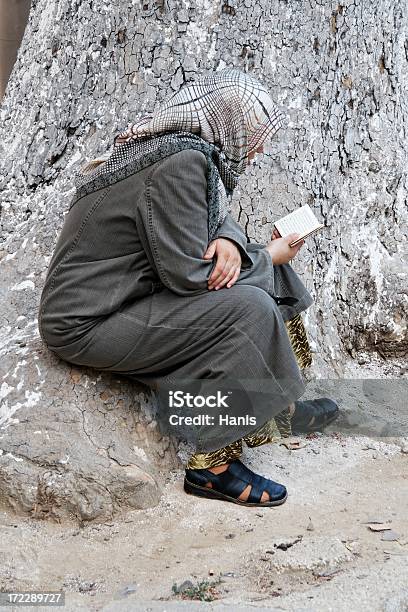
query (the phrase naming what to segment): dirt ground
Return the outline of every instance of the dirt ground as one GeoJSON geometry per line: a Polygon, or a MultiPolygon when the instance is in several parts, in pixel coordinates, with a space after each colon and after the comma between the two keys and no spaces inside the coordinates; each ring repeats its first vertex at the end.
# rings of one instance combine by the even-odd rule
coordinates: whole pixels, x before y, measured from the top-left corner
{"type": "MultiPolygon", "coordinates": [[[[325,612],[379,611],[396,612],[408,610],[408,441],[405,429],[408,410],[404,384],[396,379],[384,387],[365,388],[365,405],[361,404],[361,380],[335,388],[343,416],[322,434],[302,436],[305,447],[291,451],[279,443],[245,451],[243,459],[252,469],[286,485],[288,492],[287,502],[276,508],[247,508],[225,502],[205,500],[187,495],[182,490],[183,469],[166,473],[161,501],[156,508],[129,512],[112,521],[80,527],[0,514],[0,590],[65,590],[67,610],[101,610],[107,612],[162,610],[250,610],[254,609],[325,612]],[[393,434],[384,437],[385,429],[393,434]]],[[[322,395],[317,387],[309,390],[311,396],[322,395]]]]}
{"type": "Polygon", "coordinates": [[[66,590],[66,610],[158,610],[181,609],[195,609],[193,602],[182,598],[201,595],[216,600],[197,605],[209,610],[224,603],[224,609],[249,609],[254,606],[274,610],[408,610],[408,454],[397,444],[371,440],[363,436],[344,437],[335,433],[326,433],[308,440],[304,448],[291,451],[279,444],[246,451],[246,461],[251,467],[286,484],[289,494],[287,503],[275,508],[246,508],[223,502],[204,500],[184,494],[182,490],[182,471],[170,473],[159,507],[143,511],[134,511],[115,521],[81,528],[1,515],[0,582],[2,590],[61,589],[66,590]],[[376,532],[367,527],[369,521],[380,521],[392,529],[376,532]],[[172,587],[186,582],[184,594],[172,593],[172,587]]]}

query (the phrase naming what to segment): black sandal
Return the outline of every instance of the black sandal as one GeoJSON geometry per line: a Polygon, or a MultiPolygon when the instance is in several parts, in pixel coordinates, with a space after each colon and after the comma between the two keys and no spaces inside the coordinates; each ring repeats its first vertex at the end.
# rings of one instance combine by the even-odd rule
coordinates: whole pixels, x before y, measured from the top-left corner
{"type": "Polygon", "coordinates": [[[228,501],[241,505],[248,506],[276,506],[284,503],[287,497],[287,491],[284,486],[271,480],[265,478],[253,472],[237,459],[229,464],[229,467],[223,472],[216,474],[206,469],[186,469],[186,475],[184,481],[184,489],[186,493],[192,494],[197,496],[228,501]],[[249,484],[252,485],[247,500],[239,500],[239,496],[249,484]],[[265,502],[260,502],[263,492],[267,492],[271,498],[265,502]],[[210,488],[205,486],[209,481],[213,486],[210,488]]]}
{"type": "Polygon", "coordinates": [[[338,417],[339,411],[338,405],[332,400],[328,398],[318,398],[313,400],[295,401],[295,411],[291,418],[291,422],[292,432],[295,434],[312,432],[321,430],[332,422],[338,417]],[[314,418],[312,424],[311,423],[313,416],[314,418]]]}

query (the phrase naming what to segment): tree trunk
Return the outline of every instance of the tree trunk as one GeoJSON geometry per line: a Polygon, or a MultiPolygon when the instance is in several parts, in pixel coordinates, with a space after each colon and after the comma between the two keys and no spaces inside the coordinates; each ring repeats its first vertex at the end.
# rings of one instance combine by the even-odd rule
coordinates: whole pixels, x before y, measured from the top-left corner
{"type": "Polygon", "coordinates": [[[405,129],[407,114],[407,15],[402,6],[388,0],[334,3],[298,1],[197,2],[109,0],[61,0],[57,3],[34,0],[25,34],[0,113],[2,238],[0,254],[3,284],[0,309],[2,342],[0,502],[20,512],[59,517],[73,516],[81,520],[101,519],[126,507],[141,507],[158,501],[157,466],[175,464],[171,443],[152,433],[147,396],[140,388],[105,373],[75,368],[51,355],[41,343],[36,321],[39,298],[47,267],[73,191],[72,174],[86,160],[109,149],[113,135],[142,113],[151,111],[170,93],[209,70],[233,65],[254,73],[267,84],[273,98],[290,116],[290,125],[278,133],[271,145],[272,156],[247,171],[236,191],[234,213],[253,241],[268,242],[275,219],[307,202],[328,228],[308,240],[293,264],[316,298],[305,319],[315,357],[313,372],[316,377],[341,377],[356,367],[354,358],[374,360],[380,355],[397,366],[407,354],[407,239],[407,149],[405,129]]]}

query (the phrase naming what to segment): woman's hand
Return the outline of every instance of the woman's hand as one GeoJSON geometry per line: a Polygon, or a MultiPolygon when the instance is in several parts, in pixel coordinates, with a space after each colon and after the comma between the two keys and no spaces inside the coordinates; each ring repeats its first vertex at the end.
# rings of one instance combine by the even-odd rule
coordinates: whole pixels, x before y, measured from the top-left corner
{"type": "Polygon", "coordinates": [[[218,238],[210,242],[210,243],[204,255],[204,259],[211,259],[216,255],[216,264],[208,280],[208,290],[214,289],[217,290],[226,285],[228,289],[235,283],[239,276],[241,267],[241,256],[238,248],[233,242],[225,238],[218,238]]]}
{"type": "Polygon", "coordinates": [[[302,240],[296,245],[292,247],[288,245],[299,237],[299,234],[293,233],[283,237],[276,237],[281,235],[275,229],[272,236],[272,241],[265,247],[271,256],[273,264],[278,265],[290,262],[295,256],[306,241],[302,240]]]}

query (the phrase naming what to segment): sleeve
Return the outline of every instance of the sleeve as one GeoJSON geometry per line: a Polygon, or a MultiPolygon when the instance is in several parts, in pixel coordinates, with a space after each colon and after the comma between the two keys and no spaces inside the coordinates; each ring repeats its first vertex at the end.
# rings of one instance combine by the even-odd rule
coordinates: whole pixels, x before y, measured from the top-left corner
{"type": "Polygon", "coordinates": [[[233,241],[239,249],[242,263],[241,268],[245,269],[252,266],[253,262],[247,251],[247,245],[248,243],[246,235],[240,225],[233,218],[229,212],[224,221],[217,230],[213,239],[218,238],[226,238],[233,241]]]}
{"type": "Polygon", "coordinates": [[[170,155],[159,162],[153,172],[148,175],[145,181],[144,196],[140,198],[136,211],[136,224],[143,247],[152,266],[163,284],[169,289],[180,295],[188,295],[201,293],[209,291],[207,283],[215,261],[202,259],[209,243],[208,228],[207,183],[207,161],[203,152],[187,149],[170,155]]]}

